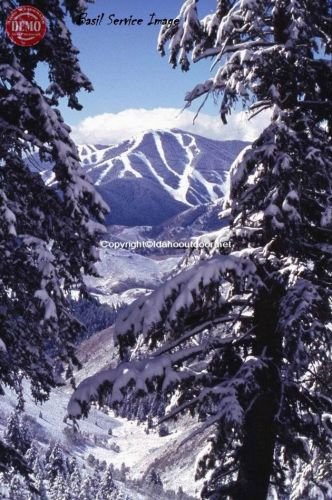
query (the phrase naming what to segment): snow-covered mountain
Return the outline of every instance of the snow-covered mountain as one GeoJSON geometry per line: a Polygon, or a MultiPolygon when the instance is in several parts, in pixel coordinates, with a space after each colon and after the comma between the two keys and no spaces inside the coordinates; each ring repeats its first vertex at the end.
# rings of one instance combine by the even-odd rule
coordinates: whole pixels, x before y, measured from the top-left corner
{"type": "MultiPolygon", "coordinates": [[[[233,160],[245,145],[243,141],[216,141],[176,129],[165,131],[149,131],[116,145],[103,146],[99,145],[79,145],[79,153],[84,167],[95,185],[111,208],[111,212],[107,219],[106,223],[130,226],[147,225],[157,225],[192,207],[214,201],[223,195],[225,186],[226,174],[233,160]]],[[[42,167],[44,177],[49,181],[53,180],[48,167],[45,163],[42,167]]]]}
{"type": "Polygon", "coordinates": [[[211,140],[178,130],[152,131],[143,133],[132,139],[117,145],[105,147],[87,145],[78,147],[82,162],[92,180],[112,208],[108,223],[133,226],[138,225],[155,225],[191,207],[216,200],[223,195],[226,173],[231,163],[245,144],[240,141],[219,141],[211,140]]]}

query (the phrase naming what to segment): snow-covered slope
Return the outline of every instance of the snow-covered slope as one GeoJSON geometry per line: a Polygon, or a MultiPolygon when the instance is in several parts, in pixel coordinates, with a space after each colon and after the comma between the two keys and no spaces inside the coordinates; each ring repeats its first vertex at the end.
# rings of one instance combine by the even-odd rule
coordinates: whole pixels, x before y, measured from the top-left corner
{"type": "Polygon", "coordinates": [[[228,223],[226,218],[221,220],[220,215],[222,211],[222,199],[215,202],[196,206],[190,208],[171,218],[159,225],[151,227],[149,233],[149,237],[153,239],[168,241],[187,241],[191,238],[205,233],[219,229],[228,223]]]}
{"type": "MultiPolygon", "coordinates": [[[[106,223],[131,226],[142,225],[156,225],[191,207],[214,201],[223,195],[226,176],[229,166],[246,144],[241,141],[220,141],[212,140],[180,130],[175,129],[166,131],[149,131],[116,145],[103,146],[99,145],[79,145],[79,152],[83,165],[93,182],[111,207],[111,212],[106,223]]],[[[52,181],[53,177],[45,164],[42,164],[43,174],[48,181],[52,181]]]]}
{"type": "MultiPolygon", "coordinates": [[[[181,487],[190,495],[197,499],[200,485],[193,481],[196,456],[204,445],[206,435],[200,436],[189,442],[184,442],[188,434],[192,432],[197,424],[186,420],[180,421],[176,427],[169,426],[169,435],[159,437],[157,429],[150,429],[147,434],[147,422],[139,424],[116,416],[112,411],[92,409],[88,419],[79,422],[80,433],[74,433],[70,422],[64,422],[67,405],[73,390],[70,384],[52,391],[49,401],[42,405],[36,405],[31,395],[27,384],[25,384],[24,396],[25,402],[24,422],[43,455],[51,442],[60,442],[65,454],[76,458],[81,467],[85,467],[88,474],[93,474],[88,457],[92,455],[98,460],[113,464],[119,472],[123,463],[130,468],[127,479],[137,481],[134,483],[118,483],[119,488],[128,493],[129,500],[169,500],[169,496],[163,492],[154,497],[146,488],[146,477],[152,469],[160,474],[165,491],[169,489],[176,491],[181,487]]],[[[104,277],[87,279],[88,284],[99,300],[110,304],[118,302],[131,302],[135,294],[141,294],[160,285],[168,274],[175,269],[180,256],[151,258],[120,249],[116,251],[104,249],[97,269],[104,277]]],[[[83,367],[74,374],[77,383],[103,369],[116,363],[112,326],[87,339],[79,345],[77,355],[83,367]]],[[[17,402],[12,391],[6,391],[6,395],[1,398],[0,415],[0,437],[3,436],[7,418],[13,412],[17,402]]],[[[128,228],[128,232],[133,232],[135,228],[128,228]]]]}
{"type": "MultiPolygon", "coordinates": [[[[64,422],[68,401],[73,390],[70,385],[52,391],[49,401],[41,405],[36,405],[30,393],[28,383],[24,384],[25,413],[24,420],[31,436],[37,442],[39,450],[44,453],[50,442],[59,442],[67,455],[73,457],[90,472],[88,457],[92,455],[98,460],[113,464],[118,471],[123,463],[129,468],[128,479],[142,480],[152,468],[160,474],[165,490],[170,489],[177,491],[180,486],[193,497],[197,499],[200,485],[193,480],[196,456],[205,444],[206,434],[198,437],[189,442],[185,442],[186,437],[198,426],[189,420],[180,421],[175,428],[170,427],[170,434],[159,438],[158,432],[153,430],[146,432],[146,423],[141,424],[118,417],[111,412],[101,411],[93,407],[88,418],[79,422],[79,433],[72,433],[71,422],[64,422]]],[[[113,331],[111,326],[82,343],[78,351],[78,356],[84,367],[75,374],[77,383],[114,362],[114,352],[113,331]]],[[[2,437],[7,418],[14,411],[17,401],[13,393],[7,390],[5,396],[1,397],[0,420],[0,436],[2,437]]],[[[157,500],[144,492],[144,480],[140,489],[141,495],[136,489],[128,491],[130,500],[157,500]]],[[[167,496],[160,494],[158,500],[165,500],[167,496]]],[[[119,483],[122,489],[130,486],[119,483]]]]}
{"type": "Polygon", "coordinates": [[[110,305],[117,305],[120,303],[129,303],[137,297],[158,287],[176,267],[181,258],[181,255],[177,256],[159,258],[158,260],[123,249],[112,250],[112,249],[100,249],[100,262],[96,265],[100,278],[86,277],[85,280],[91,293],[95,295],[101,303],[106,303],[110,305]]]}

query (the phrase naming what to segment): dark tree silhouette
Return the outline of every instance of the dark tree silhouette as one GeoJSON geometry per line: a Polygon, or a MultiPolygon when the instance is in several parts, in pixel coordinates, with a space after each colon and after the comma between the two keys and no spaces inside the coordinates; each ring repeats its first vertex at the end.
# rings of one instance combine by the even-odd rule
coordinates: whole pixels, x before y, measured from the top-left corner
{"type": "MultiPolygon", "coordinates": [[[[108,208],[96,192],[81,168],[76,147],[70,137],[70,129],[63,121],[58,109],[59,98],[67,98],[70,108],[81,109],[76,95],[81,89],[92,91],[92,86],[79,67],[77,50],[72,44],[65,17],[67,12],[75,22],[87,5],[83,0],[51,0],[47,2],[35,0],[32,4],[43,12],[47,22],[46,37],[34,47],[21,47],[13,44],[5,34],[5,20],[12,10],[26,1],[1,1],[0,20],[1,37],[0,42],[0,242],[0,384],[8,386],[20,393],[22,379],[29,378],[33,397],[40,402],[48,398],[50,389],[62,381],[54,369],[57,358],[69,372],[76,361],[73,344],[81,325],[70,313],[65,293],[72,286],[83,286],[82,273],[95,273],[94,266],[97,259],[97,241],[103,229],[101,223],[108,208]],[[33,172],[28,160],[29,155],[37,152],[42,160],[52,161],[54,168],[54,183],[47,187],[38,173],[33,172]],[[49,69],[49,86],[44,90],[36,80],[36,71],[40,63],[49,69]]],[[[18,465],[18,457],[5,444],[1,444],[0,470],[6,470],[9,463],[18,465]]]]}

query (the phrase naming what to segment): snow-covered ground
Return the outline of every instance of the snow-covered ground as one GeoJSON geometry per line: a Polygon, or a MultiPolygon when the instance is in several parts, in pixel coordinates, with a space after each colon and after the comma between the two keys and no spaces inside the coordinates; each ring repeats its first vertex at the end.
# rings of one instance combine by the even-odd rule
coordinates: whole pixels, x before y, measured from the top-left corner
{"type": "MultiPolygon", "coordinates": [[[[195,424],[190,419],[178,421],[176,427],[170,424],[169,435],[160,437],[156,428],[146,432],[147,423],[138,423],[117,417],[110,410],[93,408],[87,419],[79,421],[79,432],[74,434],[72,421],[65,421],[67,405],[73,390],[70,385],[53,390],[48,401],[42,405],[36,405],[30,394],[28,384],[24,385],[25,413],[24,420],[41,449],[45,451],[50,442],[60,442],[64,451],[86,466],[88,457],[92,455],[98,460],[113,464],[115,468],[120,470],[123,463],[130,468],[127,477],[132,480],[144,478],[153,469],[158,472],[163,483],[163,491],[172,490],[176,492],[180,487],[188,494],[195,498],[199,497],[200,483],[194,482],[194,468],[197,455],[206,443],[206,434],[183,444],[184,439],[195,429],[195,424]]],[[[182,256],[144,256],[128,250],[120,249],[103,249],[98,267],[101,278],[87,278],[87,285],[99,301],[112,305],[131,302],[138,296],[156,288],[175,272],[182,256]]],[[[77,383],[116,362],[112,326],[88,338],[79,346],[77,355],[83,367],[74,375],[77,383]]],[[[0,436],[3,434],[8,416],[13,412],[17,403],[15,395],[8,389],[0,401],[0,436]]],[[[133,500],[152,499],[151,494],[143,495],[141,490],[133,490],[132,485],[125,490],[133,500]]],[[[135,238],[136,234],[132,231],[131,237],[135,238]]]]}
{"type": "MultiPolygon", "coordinates": [[[[181,485],[185,492],[197,498],[200,484],[194,482],[194,466],[197,454],[204,444],[206,436],[181,444],[197,424],[185,419],[172,428],[167,436],[159,437],[157,430],[146,432],[146,423],[141,424],[114,416],[113,412],[106,413],[93,407],[87,419],[79,421],[79,433],[72,433],[72,422],[65,422],[66,409],[72,390],[70,386],[54,389],[47,403],[35,405],[27,383],[24,390],[26,422],[34,438],[42,448],[46,448],[50,442],[60,442],[65,452],[77,458],[78,462],[85,463],[90,454],[97,459],[111,463],[119,470],[123,464],[130,468],[127,476],[131,479],[139,479],[145,476],[151,468],[157,470],[163,482],[164,490],[170,489],[177,491],[181,485]]],[[[88,376],[109,363],[113,353],[112,327],[84,342],[79,351],[79,357],[82,361],[87,353],[90,353],[89,361],[77,375],[77,382],[88,376]]],[[[7,390],[5,396],[1,398],[0,421],[0,434],[3,434],[7,418],[13,411],[17,402],[14,394],[7,390]]],[[[138,500],[143,497],[138,494],[132,497],[138,500]]]]}
{"type": "Polygon", "coordinates": [[[110,305],[116,305],[120,303],[130,303],[140,295],[147,293],[162,284],[170,273],[174,272],[181,256],[166,257],[157,259],[152,256],[145,256],[138,254],[133,251],[122,249],[112,249],[106,248],[100,250],[100,261],[96,266],[101,278],[94,278],[90,277],[86,278],[86,283],[91,291],[98,299],[102,303],[106,303],[110,305]]]}

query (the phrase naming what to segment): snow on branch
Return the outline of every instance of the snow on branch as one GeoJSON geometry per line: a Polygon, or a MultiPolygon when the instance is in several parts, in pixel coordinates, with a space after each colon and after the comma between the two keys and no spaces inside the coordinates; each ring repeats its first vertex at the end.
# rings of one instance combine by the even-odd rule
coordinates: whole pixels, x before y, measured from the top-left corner
{"type": "MultiPolygon", "coordinates": [[[[20,118],[21,126],[16,129],[16,133],[21,140],[29,142],[31,147],[36,147],[41,155],[49,153],[55,162],[55,174],[65,195],[65,200],[72,213],[82,217],[82,223],[89,235],[105,232],[103,226],[90,219],[92,214],[101,220],[104,214],[108,212],[109,208],[94,188],[80,165],[77,149],[70,137],[70,128],[64,124],[57,110],[52,107],[40,88],[30,82],[21,71],[8,64],[0,64],[0,77],[7,85],[7,92],[11,97],[7,99],[11,106],[16,105],[20,110],[20,118]],[[32,115],[37,122],[44,125],[38,132],[28,130],[32,115]],[[22,99],[26,102],[26,106],[22,107],[21,103],[22,99]],[[34,105],[31,109],[29,102],[33,99],[34,105]]],[[[8,117],[6,128],[12,128],[8,117]]],[[[5,108],[3,116],[7,116],[5,108]]]]}
{"type": "MultiPolygon", "coordinates": [[[[234,279],[243,289],[250,290],[262,284],[256,272],[256,268],[249,251],[236,252],[232,254],[219,256],[202,263],[174,277],[147,297],[141,297],[127,308],[119,315],[115,327],[115,334],[118,339],[129,332],[135,336],[142,334],[145,338],[153,328],[162,323],[164,330],[173,330],[177,322],[178,314],[186,310],[195,311],[195,297],[204,298],[204,292],[213,287],[217,290],[223,281],[230,282],[234,279]]],[[[220,295],[217,306],[221,306],[226,303],[226,297],[220,295]]],[[[200,301],[198,310],[204,310],[204,303],[200,301]]]]}
{"type": "Polygon", "coordinates": [[[288,371],[292,374],[296,372],[300,378],[305,373],[310,365],[314,355],[322,362],[325,358],[328,363],[328,359],[331,354],[324,347],[322,350],[322,340],[326,336],[327,345],[329,333],[327,327],[324,323],[324,309],[328,307],[321,287],[301,277],[305,270],[302,266],[298,271],[294,264],[290,263],[285,267],[285,271],[290,273],[289,278],[290,284],[289,289],[281,303],[281,315],[279,323],[279,328],[281,332],[287,331],[287,335],[285,335],[285,351],[287,352],[289,363],[288,371]]]}
{"type": "Polygon", "coordinates": [[[163,378],[163,389],[166,390],[168,386],[192,375],[188,372],[179,373],[172,366],[203,351],[201,347],[193,347],[171,355],[163,355],[156,358],[151,358],[122,363],[114,369],[110,369],[102,371],[88,378],[81,382],[73,394],[68,405],[68,415],[72,418],[78,418],[82,415],[86,415],[90,403],[99,399],[100,393],[105,389],[111,394],[109,400],[113,403],[120,402],[123,400],[126,387],[130,384],[134,384],[136,391],[148,392],[147,383],[157,378],[163,378]]]}
{"type": "MultiPolygon", "coordinates": [[[[308,30],[308,17],[309,15],[298,2],[290,2],[278,5],[278,1],[273,7],[268,3],[256,0],[242,0],[231,2],[218,2],[215,11],[200,18],[197,9],[199,3],[195,0],[186,0],[178,16],[180,22],[178,26],[164,26],[159,34],[158,48],[163,56],[166,51],[166,46],[169,42],[170,62],[173,67],[180,66],[183,71],[187,71],[190,66],[189,56],[194,64],[203,59],[213,59],[211,70],[217,67],[215,75],[204,83],[195,86],[186,96],[187,106],[202,96],[221,94],[223,100],[220,112],[222,120],[226,124],[226,117],[239,99],[250,108],[253,96],[260,99],[262,75],[269,66],[272,59],[279,57],[283,59],[286,67],[293,56],[292,52],[298,51],[296,58],[304,58],[307,54],[304,49],[305,42],[319,58],[318,40],[320,39],[323,46],[328,47],[331,39],[315,22],[315,29],[308,30]],[[278,34],[279,16],[288,18],[288,28],[278,34]]],[[[277,90],[266,103],[265,109],[279,103],[282,99],[277,90]]],[[[285,87],[284,79],[280,79],[274,88],[285,87]]],[[[310,65],[316,63],[310,60],[310,65]]],[[[297,93],[301,96],[301,90],[297,93]]]]}
{"type": "MultiPolygon", "coordinates": [[[[110,401],[114,403],[122,401],[127,386],[134,386],[136,392],[148,393],[148,385],[158,378],[163,391],[188,379],[206,377],[205,372],[192,362],[213,345],[215,349],[226,349],[237,339],[232,332],[233,325],[247,317],[242,317],[235,297],[220,297],[220,304],[228,304],[234,313],[220,315],[215,321],[203,321],[195,328],[187,328],[182,335],[176,330],[177,318],[181,312],[190,316],[189,310],[197,299],[200,303],[199,308],[205,308],[200,301],[205,289],[218,288],[225,282],[236,282],[238,287],[248,294],[250,290],[263,286],[257,274],[257,270],[252,258],[252,251],[248,250],[213,258],[180,274],[167,282],[149,296],[140,298],[126,309],[118,319],[115,328],[116,338],[120,342],[122,336],[127,336],[128,330],[143,341],[151,331],[160,326],[162,331],[173,330],[178,338],[163,344],[163,348],[157,349],[144,359],[138,359],[134,351],[131,360],[121,364],[116,368],[103,371],[87,379],[80,384],[71,399],[68,408],[69,415],[75,418],[86,414],[91,401],[99,400],[104,391],[110,395],[110,401]],[[229,335],[215,336],[188,344],[188,340],[205,330],[218,329],[223,323],[232,325],[229,331],[229,335]],[[183,343],[181,349],[176,348],[183,343]]],[[[223,399],[225,395],[224,389],[215,387],[209,397],[217,398],[223,399]]],[[[240,378],[247,377],[249,364],[244,363],[242,370],[239,374],[240,378]]],[[[203,393],[196,402],[201,403],[205,397],[203,393]]]]}
{"type": "MultiPolygon", "coordinates": [[[[147,394],[152,383],[157,379],[162,383],[162,391],[166,392],[168,388],[174,389],[174,385],[180,385],[187,381],[195,379],[195,384],[207,377],[203,372],[196,372],[188,367],[182,366],[183,362],[195,357],[205,351],[202,346],[196,346],[178,351],[170,355],[161,355],[155,358],[149,358],[142,360],[134,360],[124,363],[113,369],[104,370],[82,381],[73,394],[68,405],[68,417],[74,419],[87,416],[91,402],[100,400],[102,394],[107,394],[109,403],[114,404],[122,401],[129,386],[139,393],[147,394]]],[[[241,426],[244,415],[245,408],[241,403],[241,396],[245,390],[246,397],[253,396],[258,389],[257,378],[258,372],[266,368],[268,360],[248,355],[235,375],[228,380],[201,389],[197,396],[188,400],[172,409],[170,408],[167,414],[160,422],[170,419],[190,408],[197,407],[208,408],[213,417],[206,422],[207,426],[211,425],[216,421],[214,417],[234,426],[241,426]]]]}

